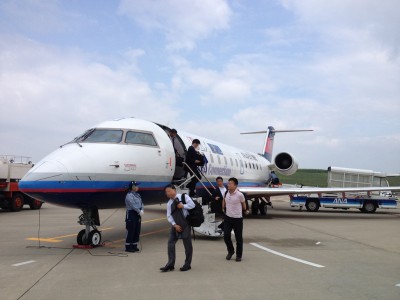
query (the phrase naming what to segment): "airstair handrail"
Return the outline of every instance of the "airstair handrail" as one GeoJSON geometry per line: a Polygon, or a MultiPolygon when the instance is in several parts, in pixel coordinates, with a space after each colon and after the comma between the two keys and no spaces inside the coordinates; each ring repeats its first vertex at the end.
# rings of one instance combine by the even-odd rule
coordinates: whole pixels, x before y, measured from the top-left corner
{"type": "MultiPolygon", "coordinates": [[[[186,162],[183,162],[184,165],[190,170],[193,175],[188,179],[190,179],[194,177],[196,177],[198,180],[206,190],[211,197],[212,195],[212,194],[209,190],[203,183],[201,180],[196,174],[189,166],[186,162]]],[[[185,184],[187,180],[178,187],[180,187],[185,184]]],[[[213,185],[214,189],[216,188],[213,185]]],[[[207,178],[206,178],[208,182],[209,182],[207,178]]],[[[200,172],[202,173],[201,170],[200,172]]]]}

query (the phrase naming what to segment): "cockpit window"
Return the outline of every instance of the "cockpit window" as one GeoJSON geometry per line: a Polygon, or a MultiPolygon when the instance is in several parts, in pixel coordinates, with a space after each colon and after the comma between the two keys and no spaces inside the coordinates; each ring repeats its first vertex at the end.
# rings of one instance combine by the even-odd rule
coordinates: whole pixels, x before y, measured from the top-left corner
{"type": "Polygon", "coordinates": [[[88,143],[120,143],[122,139],[123,134],[123,130],[102,129],[95,129],[88,134],[84,135],[79,139],[78,140],[79,142],[88,143]]]}
{"type": "Polygon", "coordinates": [[[126,135],[126,137],[125,142],[128,144],[136,144],[152,146],[157,146],[157,143],[153,135],[149,133],[139,132],[128,131],[126,135]]]}

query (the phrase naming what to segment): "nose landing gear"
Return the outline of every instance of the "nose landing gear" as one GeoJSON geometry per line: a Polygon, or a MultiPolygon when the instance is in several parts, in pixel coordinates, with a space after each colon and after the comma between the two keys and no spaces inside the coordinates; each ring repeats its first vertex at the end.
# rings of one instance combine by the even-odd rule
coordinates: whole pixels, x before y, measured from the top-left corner
{"type": "Polygon", "coordinates": [[[78,223],[86,227],[78,233],[77,237],[77,241],[78,245],[84,245],[99,246],[101,243],[101,232],[95,227],[100,225],[100,221],[98,211],[99,210],[95,207],[88,209],[82,209],[82,215],[80,215],[78,223]]]}

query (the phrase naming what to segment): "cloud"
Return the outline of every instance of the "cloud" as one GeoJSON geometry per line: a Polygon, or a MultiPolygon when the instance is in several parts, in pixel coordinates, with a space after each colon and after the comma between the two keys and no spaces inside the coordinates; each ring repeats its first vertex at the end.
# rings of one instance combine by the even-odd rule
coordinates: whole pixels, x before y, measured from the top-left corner
{"type": "Polygon", "coordinates": [[[373,0],[357,0],[349,1],[335,0],[331,1],[305,0],[280,0],[281,4],[287,9],[293,12],[299,19],[299,23],[315,31],[320,31],[331,36],[339,36],[343,33],[343,29],[350,30],[356,32],[362,32],[366,33],[388,51],[389,56],[398,56],[400,48],[400,36],[398,30],[400,26],[400,20],[397,13],[400,9],[400,2],[396,0],[379,1],[373,0]]]}
{"type": "Polygon", "coordinates": [[[93,23],[93,20],[79,13],[65,9],[60,1],[46,0],[6,0],[1,2],[0,7],[0,12],[2,12],[5,23],[5,27],[10,31],[16,30],[15,28],[24,30],[29,32],[42,34],[53,33],[57,33],[81,29],[84,26],[93,23]]]}
{"type": "MultiPolygon", "coordinates": [[[[0,134],[0,140],[7,140],[7,146],[2,143],[2,148],[6,146],[7,152],[25,155],[32,155],[36,160],[58,146],[70,140],[88,128],[102,121],[116,118],[133,116],[165,123],[177,116],[178,111],[171,108],[173,100],[165,97],[161,98],[151,89],[146,81],[136,76],[136,72],[130,72],[130,68],[122,65],[115,69],[109,67],[98,61],[90,59],[82,52],[76,50],[58,49],[25,39],[13,39],[2,37],[0,43],[0,63],[2,67],[0,73],[0,106],[9,113],[3,113],[0,124],[3,129],[0,134]]],[[[140,51],[131,51],[136,57],[144,54],[140,51]]],[[[128,59],[126,64],[130,66],[132,62],[128,59]]]]}
{"type": "Polygon", "coordinates": [[[181,57],[175,56],[172,61],[175,71],[172,81],[175,92],[186,92],[199,95],[199,99],[204,106],[212,104],[218,106],[225,105],[231,103],[239,103],[243,104],[249,101],[253,101],[262,97],[267,93],[273,91],[275,87],[272,80],[269,80],[269,73],[265,71],[265,66],[259,62],[264,59],[259,54],[257,57],[249,56],[243,56],[233,57],[225,64],[223,64],[221,69],[216,69],[197,67],[192,66],[189,61],[181,57]]]}
{"type": "Polygon", "coordinates": [[[197,41],[205,38],[214,32],[226,29],[228,28],[232,12],[227,2],[223,0],[190,0],[192,1],[170,0],[166,1],[162,0],[152,0],[154,1],[142,0],[133,1],[127,0],[122,0],[119,7],[119,12],[130,17],[143,27],[151,30],[155,29],[160,30],[165,33],[167,42],[167,48],[171,50],[178,50],[182,49],[189,50],[195,48],[197,41]]]}

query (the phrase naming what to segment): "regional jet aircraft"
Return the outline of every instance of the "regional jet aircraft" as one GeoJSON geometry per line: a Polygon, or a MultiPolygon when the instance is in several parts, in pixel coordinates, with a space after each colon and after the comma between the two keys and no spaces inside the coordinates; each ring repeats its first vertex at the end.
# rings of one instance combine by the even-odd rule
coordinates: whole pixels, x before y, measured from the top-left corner
{"type": "Polygon", "coordinates": [[[308,193],[389,190],[400,189],[400,187],[381,188],[322,188],[308,189],[268,188],[266,184],[270,171],[274,169],[284,174],[290,175],[297,171],[298,165],[293,156],[286,152],[279,153],[272,161],[273,136],[278,132],[283,132],[270,127],[264,132],[266,136],[262,154],[257,154],[189,133],[178,130],[178,143],[172,144],[169,133],[171,129],[166,126],[133,117],[104,122],[91,128],[70,142],[62,146],[38,162],[26,175],[19,184],[21,190],[30,196],[42,201],[62,206],[81,209],[83,213],[79,218],[79,224],[87,226],[78,233],[77,242],[83,245],[100,245],[101,236],[100,231],[95,227],[100,225],[98,209],[124,207],[124,200],[129,182],[133,180],[140,182],[140,192],[145,204],[160,203],[164,197],[163,189],[168,183],[184,181],[186,174],[182,167],[176,165],[176,151],[183,157],[194,138],[201,140],[200,151],[209,161],[202,169],[204,176],[197,186],[197,194],[204,197],[213,187],[210,179],[221,175],[225,180],[231,177],[237,177],[240,183],[240,190],[251,196],[266,197],[277,195],[287,195],[308,193]]]}

